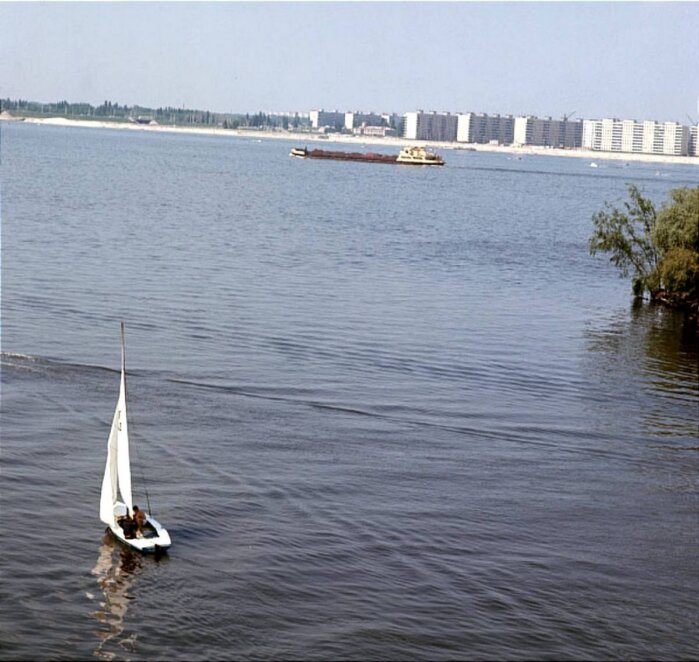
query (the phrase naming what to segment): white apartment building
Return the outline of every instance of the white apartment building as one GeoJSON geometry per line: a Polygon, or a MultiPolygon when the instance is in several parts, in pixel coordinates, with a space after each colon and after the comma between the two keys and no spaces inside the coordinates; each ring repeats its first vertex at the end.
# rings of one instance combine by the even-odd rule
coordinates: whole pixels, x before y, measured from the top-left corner
{"type": "Polygon", "coordinates": [[[428,113],[421,111],[411,112],[405,114],[404,131],[404,138],[414,140],[422,140],[451,142],[456,141],[457,135],[457,130],[458,116],[450,113],[438,113],[433,111],[428,113]]]}
{"type": "Polygon", "coordinates": [[[613,151],[635,153],[657,154],[683,156],[689,154],[690,129],[676,122],[667,122],[661,123],[653,121],[638,122],[634,120],[603,119],[601,120],[584,120],[582,146],[588,149],[600,151],[613,151]]]}
{"type": "Polygon", "coordinates": [[[502,116],[498,114],[492,115],[470,112],[458,115],[456,140],[460,142],[484,144],[494,142],[501,144],[512,144],[514,137],[514,119],[512,115],[502,116]]]}
{"type": "Polygon", "coordinates": [[[529,116],[514,118],[514,143],[520,145],[529,145],[560,148],[572,148],[581,146],[583,139],[583,120],[555,120],[551,118],[540,118],[529,116]]]}
{"type": "Polygon", "coordinates": [[[311,110],[309,116],[312,128],[317,129],[324,127],[328,127],[339,130],[345,123],[345,112],[318,110],[311,110]]]}

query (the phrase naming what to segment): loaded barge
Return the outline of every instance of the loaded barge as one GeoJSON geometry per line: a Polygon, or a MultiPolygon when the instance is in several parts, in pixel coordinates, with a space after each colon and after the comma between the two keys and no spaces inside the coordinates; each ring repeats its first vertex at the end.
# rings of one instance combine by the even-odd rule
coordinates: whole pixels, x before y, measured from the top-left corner
{"type": "Polygon", "coordinates": [[[319,150],[321,149],[293,148],[289,155],[300,158],[310,158],[336,160],[358,161],[380,163],[390,163],[414,165],[444,165],[444,159],[422,147],[406,147],[396,156],[370,152],[366,153],[319,150]]]}

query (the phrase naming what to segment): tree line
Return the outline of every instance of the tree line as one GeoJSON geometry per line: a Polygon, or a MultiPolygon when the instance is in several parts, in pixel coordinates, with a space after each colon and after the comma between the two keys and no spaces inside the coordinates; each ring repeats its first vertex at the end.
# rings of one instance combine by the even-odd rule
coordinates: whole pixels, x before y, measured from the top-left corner
{"type": "Polygon", "coordinates": [[[271,129],[304,129],[310,126],[310,120],[296,113],[292,115],[272,115],[261,111],[253,114],[245,113],[218,113],[205,110],[168,107],[151,108],[137,105],[129,106],[106,100],[99,107],[88,103],[72,103],[65,100],[47,103],[18,99],[0,98],[0,112],[7,111],[19,116],[36,117],[58,116],[73,119],[88,119],[118,121],[154,121],[159,124],[219,127],[226,129],[248,128],[271,129]]]}

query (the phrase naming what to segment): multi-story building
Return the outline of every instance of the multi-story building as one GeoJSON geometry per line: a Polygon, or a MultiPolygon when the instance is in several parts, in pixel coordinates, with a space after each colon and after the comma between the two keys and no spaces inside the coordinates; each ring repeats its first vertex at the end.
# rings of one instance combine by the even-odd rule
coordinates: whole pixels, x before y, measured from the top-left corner
{"type": "Polygon", "coordinates": [[[699,156],[699,125],[689,127],[688,155],[692,156],[699,156]]]}
{"type": "Polygon", "coordinates": [[[591,150],[670,155],[682,156],[689,154],[690,129],[676,122],[667,122],[661,123],[653,121],[638,122],[634,120],[603,119],[601,120],[583,120],[583,137],[582,146],[591,150]]]}
{"type": "Polygon", "coordinates": [[[458,115],[456,140],[460,142],[484,144],[494,142],[501,144],[512,144],[514,136],[514,119],[511,115],[503,116],[498,114],[492,115],[481,113],[477,114],[470,112],[458,115]]]}
{"type": "Polygon", "coordinates": [[[590,150],[680,156],[688,155],[699,156],[699,125],[688,127],[675,122],[664,122],[611,119],[581,120],[543,118],[467,112],[459,114],[417,111],[403,115],[315,110],[308,115],[312,128],[317,130],[350,131],[367,135],[391,135],[390,127],[406,139],[445,142],[514,144],[566,148],[584,147],[590,150]]]}
{"type": "Polygon", "coordinates": [[[317,129],[328,127],[335,130],[341,130],[345,122],[345,113],[336,111],[313,110],[309,112],[309,116],[312,128],[317,129]]]}
{"type": "Polygon", "coordinates": [[[356,111],[354,112],[346,112],[344,115],[344,128],[350,131],[364,124],[370,126],[384,126],[386,123],[383,115],[376,114],[372,112],[366,113],[356,111]]]}
{"type": "Polygon", "coordinates": [[[458,117],[449,113],[440,113],[434,112],[426,113],[422,111],[405,113],[404,132],[405,139],[452,142],[456,141],[458,117]]]}
{"type": "Polygon", "coordinates": [[[601,134],[600,122],[594,121],[583,120],[583,142],[582,146],[587,149],[598,150],[600,149],[601,134]]]}
{"type": "Polygon", "coordinates": [[[514,143],[520,145],[529,145],[560,148],[572,148],[581,146],[583,139],[583,120],[555,120],[551,118],[540,118],[529,116],[514,118],[514,143]]]}
{"type": "Polygon", "coordinates": [[[402,135],[403,133],[404,116],[394,113],[384,113],[382,117],[386,125],[396,130],[396,134],[402,135]]]}

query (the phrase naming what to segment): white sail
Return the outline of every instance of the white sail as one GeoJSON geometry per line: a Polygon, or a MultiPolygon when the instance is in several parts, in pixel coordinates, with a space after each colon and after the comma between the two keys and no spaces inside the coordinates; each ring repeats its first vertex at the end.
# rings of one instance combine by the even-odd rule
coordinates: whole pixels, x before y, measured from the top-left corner
{"type": "Polygon", "coordinates": [[[107,459],[103,481],[100,503],[100,517],[102,521],[111,526],[116,526],[115,507],[117,500],[117,485],[123,502],[131,512],[132,506],[131,477],[130,466],[128,428],[126,405],[125,363],[123,332],[122,324],[122,352],[120,390],[109,437],[107,459]]]}
{"type": "Polygon", "coordinates": [[[128,425],[126,410],[125,376],[123,367],[122,367],[121,385],[119,399],[117,407],[117,412],[120,416],[118,423],[117,467],[119,490],[123,502],[131,513],[132,507],[131,472],[130,467],[128,425]]]}
{"type": "Polygon", "coordinates": [[[107,458],[101,493],[100,506],[100,519],[109,526],[114,526],[116,523],[114,508],[117,498],[117,458],[118,430],[120,418],[120,409],[118,403],[114,416],[110,433],[108,440],[108,449],[107,458]]]}

